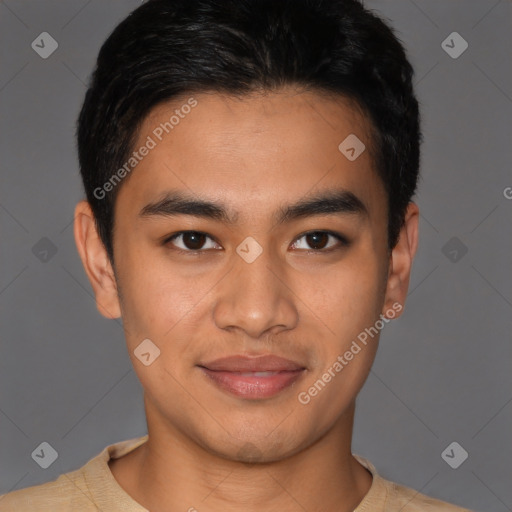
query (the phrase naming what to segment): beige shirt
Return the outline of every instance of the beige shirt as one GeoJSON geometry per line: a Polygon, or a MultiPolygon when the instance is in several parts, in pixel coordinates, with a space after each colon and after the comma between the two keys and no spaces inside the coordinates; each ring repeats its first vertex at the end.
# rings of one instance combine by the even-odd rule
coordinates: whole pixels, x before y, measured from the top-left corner
{"type": "MultiPolygon", "coordinates": [[[[147,440],[148,434],[141,437],[124,441],[107,446],[101,453],[91,459],[78,470],[60,475],[56,480],[46,483],[14,491],[0,496],[0,512],[62,512],[66,511],[95,512],[149,512],[132,498],[118,483],[109,469],[108,462],[111,458],[118,458],[131,451],[147,440]]],[[[471,512],[471,511],[430,498],[411,489],[386,480],[378,475],[374,466],[367,460],[355,455],[358,461],[368,469],[374,477],[369,491],[354,512],[426,512],[430,511],[445,512],[471,512]]]]}

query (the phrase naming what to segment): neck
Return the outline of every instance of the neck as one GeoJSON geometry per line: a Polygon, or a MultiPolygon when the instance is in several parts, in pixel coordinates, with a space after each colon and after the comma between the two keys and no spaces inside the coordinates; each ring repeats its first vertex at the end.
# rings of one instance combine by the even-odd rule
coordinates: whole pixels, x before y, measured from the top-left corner
{"type": "Polygon", "coordinates": [[[243,508],[246,512],[287,510],[291,512],[318,511],[353,512],[371,486],[372,476],[350,454],[354,408],[353,404],[334,426],[312,445],[285,459],[274,462],[250,464],[225,459],[207,451],[181,433],[152,423],[148,414],[148,441],[124,457],[111,461],[110,467],[114,476],[121,486],[138,502],[147,509],[155,512],[169,510],[224,512],[238,511],[243,508]]]}

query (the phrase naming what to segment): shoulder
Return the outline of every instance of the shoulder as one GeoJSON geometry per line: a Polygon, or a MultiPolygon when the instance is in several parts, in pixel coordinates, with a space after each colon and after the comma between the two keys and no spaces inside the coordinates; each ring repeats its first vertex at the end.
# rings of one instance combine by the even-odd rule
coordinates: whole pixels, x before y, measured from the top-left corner
{"type": "Polygon", "coordinates": [[[369,491],[358,507],[355,512],[394,512],[398,511],[403,512],[472,512],[471,510],[430,497],[413,489],[386,479],[379,475],[374,465],[368,460],[360,456],[354,455],[357,460],[372,474],[373,480],[369,491]]]}
{"type": "Polygon", "coordinates": [[[29,487],[0,495],[0,512],[31,512],[36,510],[39,512],[57,512],[65,510],[98,510],[88,498],[87,493],[87,487],[81,472],[78,470],[60,475],[56,480],[42,484],[29,487]]]}
{"type": "Polygon", "coordinates": [[[135,502],[119,485],[112,475],[108,465],[109,459],[123,456],[145,442],[148,438],[147,434],[140,437],[134,438],[109,445],[80,468],[74,471],[62,474],[55,480],[42,484],[0,495],[0,512],[61,512],[75,510],[82,512],[97,512],[101,510],[146,511],[135,502]]]}
{"type": "Polygon", "coordinates": [[[425,495],[408,487],[390,481],[384,480],[388,490],[387,506],[391,506],[389,510],[400,510],[403,512],[427,512],[431,511],[442,512],[472,512],[468,509],[464,508],[425,495]]]}

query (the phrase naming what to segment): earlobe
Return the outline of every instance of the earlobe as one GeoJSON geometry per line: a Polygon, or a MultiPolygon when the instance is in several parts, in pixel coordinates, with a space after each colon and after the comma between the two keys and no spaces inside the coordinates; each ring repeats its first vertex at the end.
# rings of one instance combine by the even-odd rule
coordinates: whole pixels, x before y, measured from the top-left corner
{"type": "Polygon", "coordinates": [[[385,299],[382,314],[386,316],[386,311],[391,309],[399,314],[394,316],[396,319],[402,313],[405,303],[408,291],[413,260],[417,250],[418,244],[419,208],[415,203],[410,202],[406,212],[404,225],[401,230],[399,239],[392,251],[389,263],[388,276],[385,299]]]}
{"type": "Polygon", "coordinates": [[[88,202],[84,200],[79,202],[75,208],[74,227],[74,233],[75,241],[81,260],[94,292],[98,311],[107,318],[113,319],[121,317],[121,312],[115,276],[106,250],[98,234],[93,213],[88,202]]]}

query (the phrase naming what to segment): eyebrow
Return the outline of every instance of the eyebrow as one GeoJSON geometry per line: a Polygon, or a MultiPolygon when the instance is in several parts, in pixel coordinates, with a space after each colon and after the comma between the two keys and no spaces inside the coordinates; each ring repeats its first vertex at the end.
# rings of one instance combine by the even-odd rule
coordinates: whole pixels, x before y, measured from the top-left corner
{"type": "MultiPolygon", "coordinates": [[[[274,216],[277,224],[288,222],[302,218],[319,215],[350,215],[362,218],[369,215],[368,209],[362,200],[350,191],[341,189],[321,193],[311,197],[304,198],[295,203],[281,207],[275,212],[274,216]]],[[[238,213],[230,211],[223,203],[209,200],[198,199],[178,191],[168,191],[162,199],[145,205],[138,214],[140,218],[164,217],[171,217],[179,215],[189,215],[222,222],[228,224],[236,224],[239,217],[238,213]]]]}

